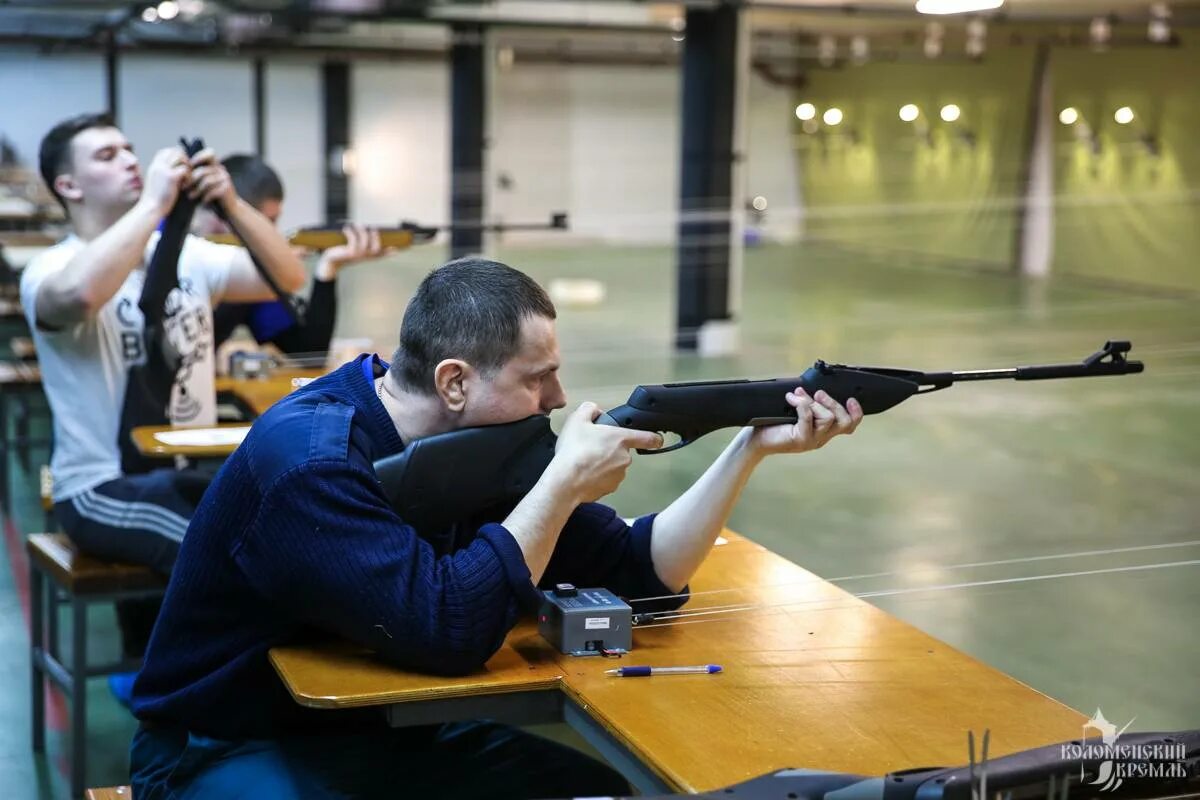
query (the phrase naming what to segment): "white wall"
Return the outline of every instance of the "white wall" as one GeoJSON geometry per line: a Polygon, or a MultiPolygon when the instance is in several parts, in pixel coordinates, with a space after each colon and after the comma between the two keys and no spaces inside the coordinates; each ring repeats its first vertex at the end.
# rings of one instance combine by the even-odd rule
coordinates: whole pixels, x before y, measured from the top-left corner
{"type": "Polygon", "coordinates": [[[584,66],[571,67],[568,72],[571,89],[571,142],[572,230],[614,241],[671,241],[675,231],[678,188],[680,79],[675,68],[584,66]]]}
{"type": "Polygon", "coordinates": [[[180,136],[202,136],[206,144],[222,156],[234,152],[253,152],[254,145],[251,61],[245,58],[225,57],[221,58],[126,54],[118,60],[118,122],[146,163],[157,149],[177,144],[180,136]]]}
{"type": "Polygon", "coordinates": [[[752,71],[749,83],[749,95],[746,111],[747,138],[745,155],[746,193],[748,199],[760,195],[767,199],[768,207],[761,228],[765,235],[774,240],[793,240],[799,237],[801,221],[800,167],[793,139],[794,90],[789,87],[774,86],[752,71]]]}
{"type": "Polygon", "coordinates": [[[106,107],[104,61],[100,56],[82,55],[43,55],[32,49],[6,47],[0,53],[0,134],[10,140],[23,164],[36,173],[38,147],[42,138],[57,122],[80,113],[104,111],[106,107]]]}
{"type": "Polygon", "coordinates": [[[288,61],[276,59],[267,63],[265,86],[265,160],[275,168],[284,183],[285,199],[280,224],[284,230],[324,223],[324,166],[320,156],[323,147],[320,64],[313,61],[288,61]]]}
{"type": "Polygon", "coordinates": [[[358,171],[351,180],[350,216],[366,224],[396,224],[402,217],[428,224],[448,221],[449,213],[449,71],[447,63],[381,62],[356,62],[351,71],[351,138],[357,158],[358,171]]]}
{"type": "Polygon", "coordinates": [[[571,116],[563,111],[570,108],[571,98],[567,71],[556,65],[523,65],[504,72],[493,73],[490,83],[489,148],[486,159],[490,178],[487,188],[489,217],[498,221],[516,222],[543,221],[548,213],[571,210],[571,116]],[[512,186],[503,189],[500,180],[502,175],[509,177],[512,186]]]}

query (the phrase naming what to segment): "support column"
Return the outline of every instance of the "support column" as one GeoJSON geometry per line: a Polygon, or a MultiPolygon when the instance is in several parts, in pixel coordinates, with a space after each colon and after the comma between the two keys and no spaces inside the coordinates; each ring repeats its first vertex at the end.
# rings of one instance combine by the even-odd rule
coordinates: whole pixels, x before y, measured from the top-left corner
{"type": "Polygon", "coordinates": [[[731,250],[737,244],[734,240],[733,199],[735,121],[738,108],[737,97],[741,15],[737,4],[723,3],[711,8],[688,8],[686,15],[686,38],[683,52],[682,135],[680,181],[680,215],[677,249],[677,299],[676,348],[710,354],[730,351],[736,338],[730,306],[731,250]]]}
{"type": "Polygon", "coordinates": [[[486,98],[486,67],[485,27],[477,24],[463,23],[452,26],[451,65],[451,224],[455,226],[451,233],[451,257],[456,258],[483,251],[483,234],[481,229],[484,213],[486,98]]]}
{"type": "Polygon", "coordinates": [[[266,65],[263,57],[258,57],[252,63],[252,114],[255,142],[255,153],[262,159],[266,154],[266,65]]]}
{"type": "Polygon", "coordinates": [[[1054,203],[1053,160],[1055,112],[1049,58],[1049,47],[1043,44],[1038,50],[1035,64],[1033,89],[1031,93],[1029,119],[1030,133],[1021,216],[1017,223],[1016,257],[1019,271],[1023,274],[1035,276],[1049,275],[1053,255],[1054,203]]]}
{"type": "Polygon", "coordinates": [[[119,97],[118,86],[118,51],[115,34],[110,31],[105,43],[105,66],[106,112],[115,123],[119,124],[118,113],[118,101],[119,97]]]}
{"type": "Polygon", "coordinates": [[[335,223],[349,218],[349,184],[347,151],[350,147],[350,64],[337,62],[326,62],[322,66],[323,112],[324,117],[325,213],[327,223],[335,223]]]}

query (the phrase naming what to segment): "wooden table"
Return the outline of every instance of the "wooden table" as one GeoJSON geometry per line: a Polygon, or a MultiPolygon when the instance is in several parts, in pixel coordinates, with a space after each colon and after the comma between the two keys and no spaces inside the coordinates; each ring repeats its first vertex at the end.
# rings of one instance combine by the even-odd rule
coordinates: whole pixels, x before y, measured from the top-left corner
{"type": "Polygon", "coordinates": [[[450,679],[411,674],[384,665],[363,651],[343,646],[273,648],[270,659],[295,699],[302,705],[330,709],[383,704],[394,726],[486,716],[515,723],[566,720],[643,792],[709,791],[781,768],[794,767],[873,775],[916,766],[965,764],[967,731],[990,729],[992,757],[1078,737],[1087,717],[902,622],[745,538],[727,532],[728,544],[716,547],[691,584],[693,592],[732,588],[736,591],[695,596],[687,610],[743,603],[781,604],[751,612],[695,617],[686,625],[635,628],[633,653],[621,660],[562,656],[539,637],[532,623],[520,623],[480,674],[450,679]],[[722,663],[724,674],[634,679],[606,677],[603,671],[619,664],[685,665],[722,663]]]}
{"type": "MultiPolygon", "coordinates": [[[[267,378],[239,379],[223,376],[216,379],[215,389],[218,393],[227,392],[235,394],[257,415],[264,413],[270,406],[306,381],[320,377],[325,371],[320,369],[287,369],[275,371],[267,378]]],[[[171,426],[137,426],[131,432],[131,438],[136,448],[142,455],[159,457],[186,456],[197,458],[226,458],[240,444],[241,438],[227,444],[169,444],[160,440],[158,434],[183,430],[196,432],[228,430],[248,431],[249,423],[234,423],[201,428],[178,428],[171,426]]]]}
{"type": "Polygon", "coordinates": [[[132,429],[130,436],[140,455],[156,457],[172,457],[178,455],[194,458],[224,458],[231,454],[244,438],[250,427],[247,423],[230,423],[210,427],[184,428],[169,426],[139,426],[132,429]],[[179,443],[162,440],[161,434],[181,434],[202,437],[209,433],[213,433],[228,441],[208,443],[179,443]]]}
{"type": "Polygon", "coordinates": [[[276,369],[268,377],[239,379],[226,376],[216,378],[215,392],[229,392],[235,394],[249,405],[254,412],[260,415],[276,402],[307,381],[320,377],[326,373],[325,368],[295,369],[276,369]]]}

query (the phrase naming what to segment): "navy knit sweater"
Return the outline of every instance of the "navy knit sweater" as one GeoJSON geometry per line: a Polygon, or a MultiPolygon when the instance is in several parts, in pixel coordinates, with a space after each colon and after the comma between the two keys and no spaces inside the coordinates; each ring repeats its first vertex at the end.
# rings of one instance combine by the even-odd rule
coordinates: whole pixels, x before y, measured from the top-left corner
{"type": "MultiPolygon", "coordinates": [[[[365,356],[291,394],[264,414],[220,471],[197,510],[185,537],[134,693],[133,709],[137,717],[221,738],[269,738],[288,731],[357,724],[380,715],[304,710],[291,698],[267,660],[270,647],[333,633],[375,650],[385,660],[405,669],[449,675],[476,671],[498,649],[522,610],[534,608],[539,598],[516,541],[500,523],[486,522],[423,536],[402,521],[388,505],[371,465],[404,447],[367,374],[381,368],[375,358],[364,367],[365,356]]],[[[609,507],[586,503],[569,518],[542,581],[546,585],[566,580],[582,586],[606,586],[622,596],[637,598],[672,594],[658,579],[649,556],[653,516],[640,518],[630,528],[609,507]]]]}

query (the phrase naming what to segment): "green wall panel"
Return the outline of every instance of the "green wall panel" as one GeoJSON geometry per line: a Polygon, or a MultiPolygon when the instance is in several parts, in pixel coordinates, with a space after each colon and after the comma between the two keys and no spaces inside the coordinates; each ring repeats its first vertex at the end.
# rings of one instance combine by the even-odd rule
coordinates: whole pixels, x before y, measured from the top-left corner
{"type": "Polygon", "coordinates": [[[1057,124],[1055,157],[1056,203],[1054,272],[1157,287],[1200,290],[1200,95],[1200,47],[1156,48],[1144,46],[1101,53],[1084,50],[1056,50],[1052,55],[1051,72],[1057,109],[1072,105],[1079,110],[1095,135],[1098,152],[1076,139],[1076,130],[1057,124]],[[1120,126],[1113,119],[1114,110],[1125,105],[1135,109],[1134,123],[1120,126]],[[1157,143],[1158,155],[1151,153],[1140,139],[1149,134],[1157,143]]]}
{"type": "Polygon", "coordinates": [[[964,263],[1012,267],[1028,132],[1028,110],[1035,60],[1034,46],[998,49],[979,62],[945,60],[907,63],[870,63],[862,66],[810,71],[808,84],[796,100],[816,103],[819,112],[832,105],[844,110],[843,124],[810,135],[796,122],[796,144],[801,154],[802,182],[806,212],[804,235],[887,252],[934,256],[964,263]],[[922,115],[916,125],[900,121],[897,110],[906,103],[918,104],[922,115]],[[957,123],[944,123],[938,116],[939,109],[950,102],[959,105],[963,113],[957,123]]]}

